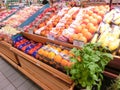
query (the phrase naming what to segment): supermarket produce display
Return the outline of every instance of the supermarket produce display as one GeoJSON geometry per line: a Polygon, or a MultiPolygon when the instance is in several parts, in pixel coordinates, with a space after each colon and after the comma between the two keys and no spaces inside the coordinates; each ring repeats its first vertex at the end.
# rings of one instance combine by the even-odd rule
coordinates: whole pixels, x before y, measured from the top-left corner
{"type": "Polygon", "coordinates": [[[29,7],[24,7],[19,10],[16,13],[16,9],[8,10],[3,10],[0,14],[1,20],[5,20],[0,22],[0,55],[4,58],[16,68],[22,72],[44,89],[47,90],[55,89],[58,90],[68,90],[73,89],[74,86],[77,85],[84,87],[88,90],[94,89],[94,85],[97,85],[98,90],[100,90],[101,85],[101,81],[104,79],[102,75],[106,75],[108,77],[112,78],[116,78],[120,73],[120,66],[119,68],[120,62],[120,7],[114,7],[111,11],[109,5],[103,5],[83,7],[78,7],[64,6],[59,9],[56,5],[50,8],[48,4],[43,6],[37,6],[33,5],[29,7]]]}
{"type": "Polygon", "coordinates": [[[4,10],[0,12],[0,22],[4,20],[5,18],[9,17],[9,16],[17,11],[17,9],[14,9],[10,10],[4,10]]]}
{"type": "Polygon", "coordinates": [[[8,24],[14,27],[16,27],[23,23],[26,19],[35,13],[40,7],[36,6],[29,6],[31,7],[26,7],[18,11],[17,13],[13,15],[9,18],[2,23],[8,24]]]}
{"type": "Polygon", "coordinates": [[[119,16],[120,12],[120,10],[117,6],[116,8],[111,10],[110,12],[105,15],[103,21],[100,25],[98,33],[97,32],[91,42],[96,43],[94,42],[98,42],[102,43],[103,48],[104,47],[108,47],[109,49],[109,50],[113,51],[117,50],[116,54],[117,53],[119,55],[120,55],[120,51],[119,53],[120,47],[120,37],[119,39],[120,35],[120,26],[119,28],[120,20],[120,14],[119,16]]]}
{"type": "MultiPolygon", "coordinates": [[[[34,21],[34,26],[32,25],[26,26],[29,27],[34,27],[31,29],[33,29],[35,34],[41,35],[50,38],[48,37],[53,37],[53,39],[54,39],[66,42],[73,43],[73,40],[80,40],[84,42],[85,43],[91,40],[92,37],[97,30],[100,23],[101,22],[104,15],[109,9],[109,7],[107,6],[97,6],[95,7],[90,7],[83,9],[77,8],[79,7],[68,8],[64,8],[56,14],[51,15],[43,15],[45,16],[43,18],[39,19],[39,23],[38,21],[34,21]]],[[[37,19],[40,17],[36,18],[37,19]]],[[[42,13],[44,14],[44,12],[42,13]]],[[[49,12],[50,14],[50,11],[49,12]]],[[[28,28],[27,29],[28,31],[28,28]]]]}
{"type": "Polygon", "coordinates": [[[47,8],[50,6],[49,4],[44,5],[42,8],[39,9],[38,11],[26,20],[24,23],[23,23],[18,27],[22,28],[28,26],[30,28],[29,26],[31,26],[32,23],[31,22],[33,22],[37,16],[40,14],[41,15],[42,12],[47,8]],[[28,25],[30,25],[28,26],[28,25]],[[30,23],[31,23],[31,24],[30,23]]]}

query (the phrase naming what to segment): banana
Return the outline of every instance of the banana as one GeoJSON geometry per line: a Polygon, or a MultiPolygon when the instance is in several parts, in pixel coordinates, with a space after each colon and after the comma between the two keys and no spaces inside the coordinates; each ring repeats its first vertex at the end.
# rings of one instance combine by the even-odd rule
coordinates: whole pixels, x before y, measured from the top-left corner
{"type": "Polygon", "coordinates": [[[101,42],[99,43],[104,42],[105,39],[108,33],[108,31],[106,31],[102,33],[99,38],[98,42],[101,42]]]}
{"type": "Polygon", "coordinates": [[[96,33],[91,41],[91,43],[95,43],[96,42],[98,38],[98,34],[96,33]]]}
{"type": "Polygon", "coordinates": [[[116,10],[112,10],[112,11],[105,15],[104,21],[107,23],[110,23],[112,21],[115,11],[116,10]]]}
{"type": "Polygon", "coordinates": [[[120,23],[120,18],[118,19],[113,22],[117,25],[119,25],[120,23]]]}
{"type": "Polygon", "coordinates": [[[119,47],[120,43],[120,39],[118,39],[114,40],[114,41],[109,43],[109,46],[108,46],[111,51],[115,50],[119,47]]]}
{"type": "Polygon", "coordinates": [[[113,19],[113,21],[119,19],[120,17],[120,13],[115,13],[113,19]]]}
{"type": "Polygon", "coordinates": [[[116,27],[114,27],[112,35],[115,39],[119,39],[120,33],[120,29],[117,25],[116,27]]]}
{"type": "Polygon", "coordinates": [[[110,30],[110,25],[108,24],[102,23],[100,29],[100,31],[101,35],[104,31],[109,30],[110,30]]]}

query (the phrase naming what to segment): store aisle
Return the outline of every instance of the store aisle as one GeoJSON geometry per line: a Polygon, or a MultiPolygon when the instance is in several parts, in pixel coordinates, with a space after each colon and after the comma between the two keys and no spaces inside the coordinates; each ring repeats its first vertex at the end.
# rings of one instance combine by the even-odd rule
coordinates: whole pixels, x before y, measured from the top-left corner
{"type": "Polygon", "coordinates": [[[0,56],[0,90],[43,90],[41,88],[37,86],[37,85],[24,75],[13,67],[7,62],[2,58],[0,56]]]}

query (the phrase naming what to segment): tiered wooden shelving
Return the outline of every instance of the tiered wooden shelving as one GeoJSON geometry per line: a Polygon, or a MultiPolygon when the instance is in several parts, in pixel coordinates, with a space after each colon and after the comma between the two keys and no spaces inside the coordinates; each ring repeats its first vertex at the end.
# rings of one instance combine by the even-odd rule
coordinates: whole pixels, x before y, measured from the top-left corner
{"type": "MultiPolygon", "coordinates": [[[[48,90],[69,90],[73,89],[74,84],[72,80],[71,80],[69,76],[62,72],[44,63],[40,60],[36,59],[33,57],[29,55],[28,55],[21,51],[15,48],[10,44],[4,41],[0,41],[0,56],[1,56],[12,65],[17,69],[19,70],[27,76],[37,84],[43,88],[43,89],[48,90]]],[[[48,39],[37,35],[25,33],[22,34],[27,38],[37,42],[43,42],[41,43],[51,42],[59,45],[63,45],[63,46],[71,48],[76,46],[74,46],[72,45],[67,43],[51,40],[48,39]]],[[[114,60],[113,60],[109,63],[107,67],[109,67],[117,69],[118,72],[120,72],[120,57],[118,56],[114,56],[114,60]]],[[[108,70],[108,69],[104,71],[104,75],[111,78],[116,78],[118,75],[118,73],[114,73],[112,70],[108,70]]]]}

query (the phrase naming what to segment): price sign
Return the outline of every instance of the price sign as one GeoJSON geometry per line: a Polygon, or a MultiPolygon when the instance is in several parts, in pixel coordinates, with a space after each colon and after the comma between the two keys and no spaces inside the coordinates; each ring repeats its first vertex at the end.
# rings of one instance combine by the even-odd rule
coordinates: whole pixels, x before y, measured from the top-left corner
{"type": "Polygon", "coordinates": [[[74,40],[73,43],[73,45],[80,47],[83,47],[84,46],[84,42],[80,40],[74,40]]]}
{"type": "Polygon", "coordinates": [[[33,29],[29,29],[29,34],[33,34],[33,29]]]}
{"type": "Polygon", "coordinates": [[[47,36],[48,39],[53,40],[55,39],[54,36],[55,35],[49,34],[47,36]]]}

